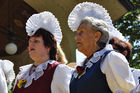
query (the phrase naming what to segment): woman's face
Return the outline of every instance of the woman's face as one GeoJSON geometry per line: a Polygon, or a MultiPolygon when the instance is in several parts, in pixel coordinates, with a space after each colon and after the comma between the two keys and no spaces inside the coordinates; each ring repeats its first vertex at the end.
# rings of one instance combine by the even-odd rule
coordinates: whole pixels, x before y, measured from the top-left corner
{"type": "Polygon", "coordinates": [[[45,48],[44,42],[42,36],[38,36],[40,37],[30,37],[29,41],[28,42],[29,44],[28,49],[30,57],[34,60],[34,61],[39,60],[42,58],[47,57],[49,56],[49,52],[50,48],[46,47],[45,48]]]}
{"type": "Polygon", "coordinates": [[[96,47],[97,49],[97,44],[96,44],[99,38],[98,36],[97,38],[97,31],[95,28],[94,30],[89,26],[85,23],[84,23],[80,24],[80,25],[76,33],[75,38],[78,50],[83,53],[88,57],[92,54],[97,50],[96,47]]]}

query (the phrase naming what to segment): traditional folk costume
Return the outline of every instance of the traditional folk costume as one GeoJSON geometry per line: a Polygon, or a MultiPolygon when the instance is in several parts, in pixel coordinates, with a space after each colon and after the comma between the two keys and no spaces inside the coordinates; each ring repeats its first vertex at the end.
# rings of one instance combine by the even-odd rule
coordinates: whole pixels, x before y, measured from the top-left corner
{"type": "MultiPolygon", "coordinates": [[[[73,74],[70,85],[70,93],[130,93],[130,92],[135,86],[135,82],[129,66],[129,64],[126,59],[122,54],[115,52],[110,44],[107,44],[105,48],[93,54],[93,55],[85,65],[83,63],[82,67],[77,66],[75,71],[73,74]]],[[[109,34],[110,38],[115,37],[116,37],[122,40],[125,40],[121,33],[115,29],[113,25],[109,15],[105,9],[101,6],[97,4],[89,2],[84,2],[79,4],[73,9],[68,18],[68,24],[72,31],[76,31],[78,28],[82,20],[86,17],[93,17],[97,19],[105,21],[109,29],[109,34]]]]}
{"type": "MultiPolygon", "coordinates": [[[[17,76],[14,91],[13,89],[13,93],[69,93],[69,85],[72,72],[72,69],[69,67],[63,64],[60,64],[54,60],[48,60],[48,61],[43,63],[36,67],[35,68],[32,74],[30,74],[30,70],[34,65],[32,64],[20,67],[20,71],[18,75],[17,76]]],[[[61,44],[60,43],[62,39],[62,35],[61,30],[59,24],[59,23],[55,17],[52,13],[48,12],[44,11],[46,12],[40,12],[42,13],[32,15],[27,21],[26,26],[26,31],[30,37],[31,36],[34,35],[35,32],[40,28],[42,28],[48,31],[53,34],[56,39],[57,43],[57,44],[61,44]]]]}
{"type": "Polygon", "coordinates": [[[16,81],[16,85],[14,90],[13,93],[69,93],[69,84],[71,76],[71,73],[72,69],[67,66],[63,64],[59,64],[59,63],[53,60],[50,60],[46,62],[41,64],[35,68],[35,70],[31,75],[29,74],[30,68],[34,65],[32,64],[20,67],[20,71],[21,70],[17,76],[16,81]],[[26,81],[25,85],[24,83],[18,84],[22,81],[26,80],[26,81]]]}

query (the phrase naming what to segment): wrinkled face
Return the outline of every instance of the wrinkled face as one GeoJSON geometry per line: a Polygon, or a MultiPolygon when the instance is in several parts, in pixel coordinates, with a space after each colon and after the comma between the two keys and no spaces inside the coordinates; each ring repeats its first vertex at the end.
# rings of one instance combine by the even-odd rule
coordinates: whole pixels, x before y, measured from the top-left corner
{"type": "Polygon", "coordinates": [[[78,50],[86,55],[87,57],[94,53],[97,49],[97,44],[96,44],[100,37],[98,36],[97,35],[97,30],[93,29],[88,25],[85,23],[84,23],[80,24],[80,25],[77,31],[76,30],[76,34],[75,38],[78,50]]]}
{"type": "Polygon", "coordinates": [[[30,37],[29,41],[28,42],[29,44],[28,49],[30,57],[35,61],[36,60],[38,60],[44,57],[48,56],[50,48],[46,47],[45,48],[44,42],[42,36],[38,36],[40,37],[30,37]]]}

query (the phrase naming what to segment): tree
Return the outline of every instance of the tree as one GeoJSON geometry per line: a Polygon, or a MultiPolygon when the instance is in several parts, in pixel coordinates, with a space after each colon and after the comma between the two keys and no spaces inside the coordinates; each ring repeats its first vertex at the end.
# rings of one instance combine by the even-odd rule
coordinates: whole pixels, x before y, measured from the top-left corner
{"type": "Polygon", "coordinates": [[[114,26],[121,32],[132,45],[132,55],[130,61],[130,65],[131,67],[140,68],[140,17],[139,19],[140,15],[140,0],[131,0],[131,1],[134,5],[134,10],[127,13],[122,17],[118,20],[114,22],[114,26]]]}

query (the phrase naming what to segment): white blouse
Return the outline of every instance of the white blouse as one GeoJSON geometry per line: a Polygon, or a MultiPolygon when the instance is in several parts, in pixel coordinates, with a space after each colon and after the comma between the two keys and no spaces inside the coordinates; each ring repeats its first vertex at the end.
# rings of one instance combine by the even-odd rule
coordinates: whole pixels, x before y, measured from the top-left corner
{"type": "Polygon", "coordinates": [[[14,68],[13,70],[14,65],[11,61],[7,60],[0,60],[0,67],[2,70],[5,76],[8,88],[8,90],[11,89],[13,80],[15,79],[15,75],[14,68]]]}
{"type": "MultiPolygon", "coordinates": [[[[105,74],[109,87],[113,93],[130,93],[131,90],[136,86],[134,78],[130,69],[129,64],[126,58],[121,54],[117,52],[113,51],[111,51],[105,58],[101,64],[100,67],[101,67],[101,71],[105,74]]],[[[89,69],[92,65],[91,62],[94,63],[96,63],[104,53],[108,50],[113,50],[112,46],[109,43],[105,48],[100,51],[97,52],[93,54],[93,56],[86,64],[86,65],[89,69]]]]}
{"type": "MultiPolygon", "coordinates": [[[[71,77],[73,70],[72,68],[68,67],[68,66],[63,64],[59,64],[56,68],[55,70],[51,84],[51,92],[54,93],[69,93],[69,85],[71,77]]],[[[16,78],[16,82],[18,80],[25,79],[23,80],[27,80],[27,82],[24,87],[26,88],[27,87],[31,85],[32,83],[33,78],[35,80],[39,79],[44,73],[43,69],[44,70],[47,69],[48,63],[51,64],[52,64],[56,61],[50,60],[46,62],[39,65],[31,75],[29,75],[30,68],[31,68],[33,64],[31,64],[24,66],[20,67],[20,71],[21,70],[17,76],[16,78]]]]}
{"type": "Polygon", "coordinates": [[[0,93],[8,93],[8,90],[6,80],[4,73],[0,67],[0,93]]]}
{"type": "Polygon", "coordinates": [[[131,68],[131,72],[132,72],[135,80],[136,86],[134,89],[134,91],[133,89],[131,93],[140,93],[140,88],[139,79],[138,79],[140,76],[140,69],[131,68]]]}
{"type": "MultiPolygon", "coordinates": [[[[128,61],[127,60],[123,55],[117,52],[113,51],[112,51],[105,57],[104,61],[101,64],[101,70],[106,76],[107,81],[110,88],[113,93],[130,93],[130,92],[135,86],[135,81],[131,72],[128,61]]],[[[95,52],[100,56],[107,50],[113,50],[112,46],[110,44],[108,45],[102,50],[98,52],[95,52]]]]}
{"type": "Polygon", "coordinates": [[[138,79],[140,76],[140,69],[131,68],[131,71],[134,77],[134,79],[137,86],[139,83],[139,79],[138,79]]]}

